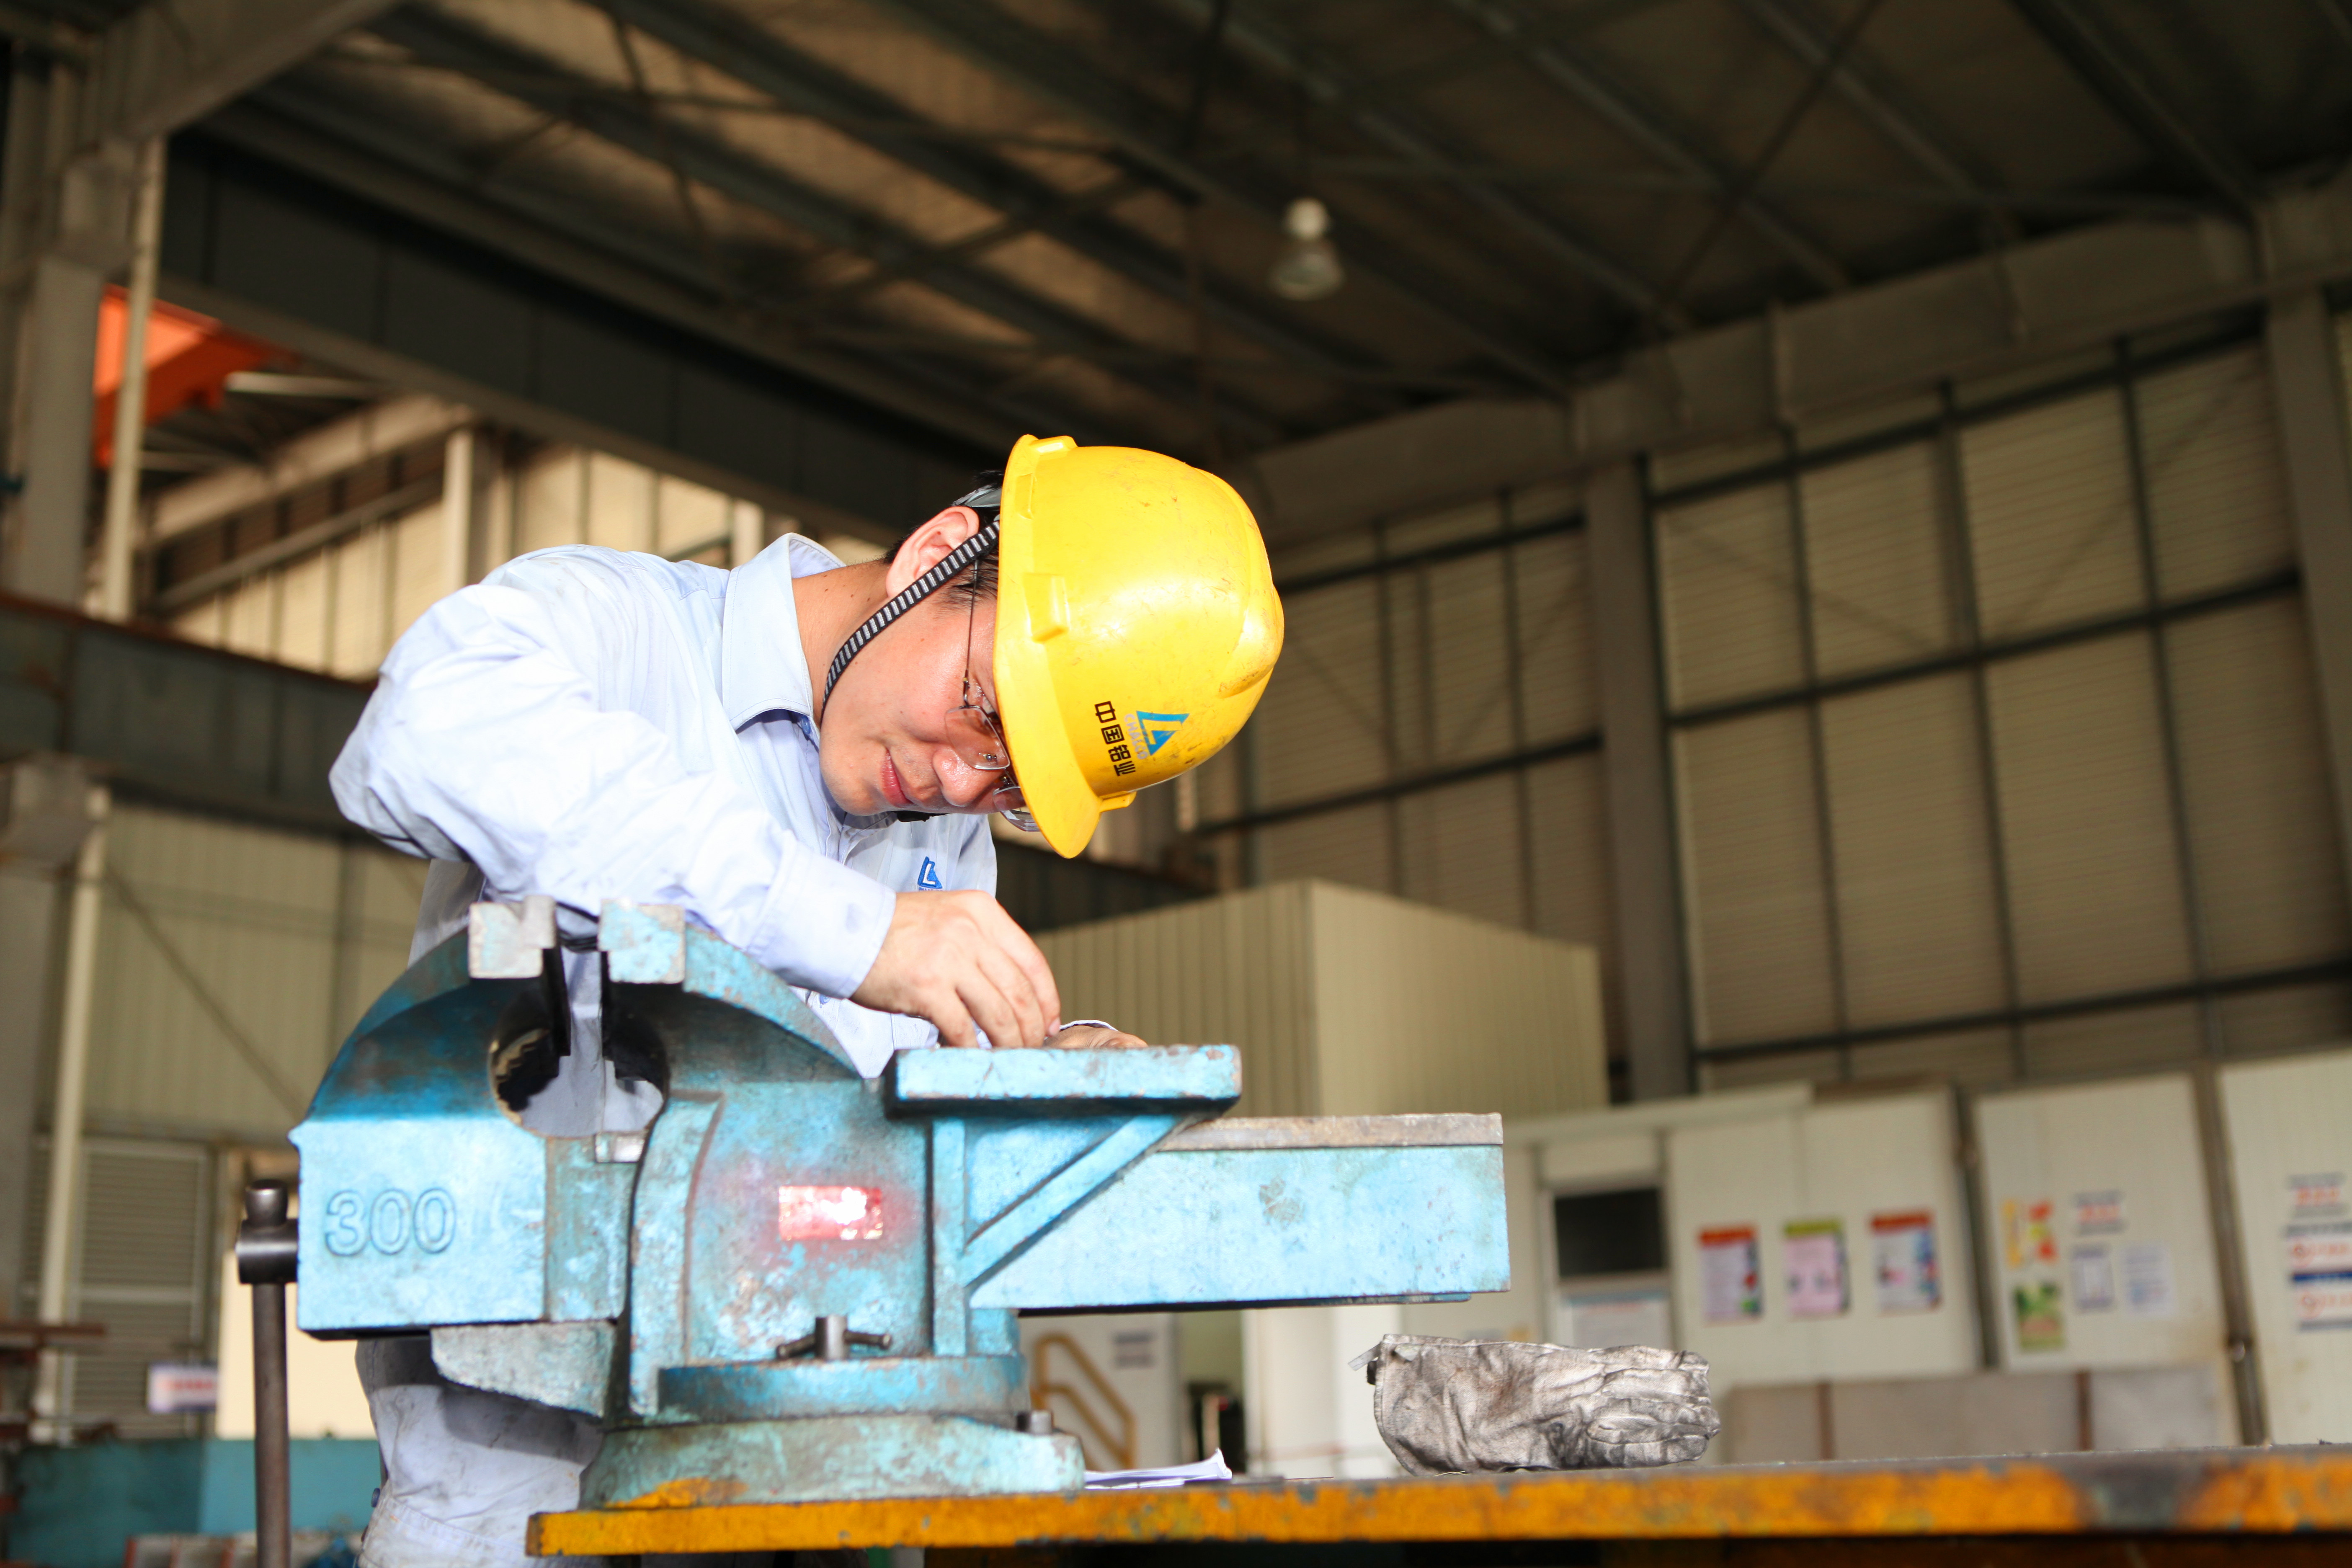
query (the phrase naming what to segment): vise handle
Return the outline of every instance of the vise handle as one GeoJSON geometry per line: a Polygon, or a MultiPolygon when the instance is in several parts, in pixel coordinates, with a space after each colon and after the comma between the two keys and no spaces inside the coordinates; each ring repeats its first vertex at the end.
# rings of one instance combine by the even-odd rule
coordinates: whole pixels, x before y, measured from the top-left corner
{"type": "Polygon", "coordinates": [[[236,1240],[235,1256],[240,1279],[252,1288],[255,1397],[256,1558],[257,1568],[288,1568],[290,1562],[290,1447],[288,1414],[287,1289],[297,1275],[299,1223],[290,1215],[290,1191],[283,1180],[263,1179],[250,1183],[244,1194],[244,1219],[236,1240]]]}
{"type": "Polygon", "coordinates": [[[852,1346],[888,1351],[893,1342],[890,1334],[849,1330],[845,1314],[820,1315],[812,1332],[777,1346],[776,1359],[788,1359],[813,1354],[824,1362],[846,1360],[852,1346]]]}

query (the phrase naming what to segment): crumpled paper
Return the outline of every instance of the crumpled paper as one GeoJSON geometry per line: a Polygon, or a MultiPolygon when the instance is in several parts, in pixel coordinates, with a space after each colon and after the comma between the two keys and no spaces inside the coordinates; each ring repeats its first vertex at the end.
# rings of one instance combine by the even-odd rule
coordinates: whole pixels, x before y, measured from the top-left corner
{"type": "Polygon", "coordinates": [[[1377,1428],[1401,1466],[1412,1475],[1505,1470],[1650,1467],[1687,1461],[1701,1455],[1721,1424],[1709,1398],[1707,1362],[1697,1354],[1635,1345],[1595,1350],[1507,1342],[1481,1342],[1391,1334],[1351,1363],[1373,1384],[1377,1428]]]}

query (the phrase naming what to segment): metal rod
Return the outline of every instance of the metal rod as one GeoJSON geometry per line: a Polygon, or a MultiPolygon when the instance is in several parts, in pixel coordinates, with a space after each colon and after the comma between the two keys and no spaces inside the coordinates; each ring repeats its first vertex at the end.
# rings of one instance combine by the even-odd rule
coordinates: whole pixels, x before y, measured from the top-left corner
{"type": "Polygon", "coordinates": [[[1699,1056],[1716,1061],[1813,1051],[1995,1028],[2019,1028],[2028,1025],[2137,1008],[2200,1002],[2210,995],[2242,995],[2352,978],[2352,957],[2338,956],[2316,962],[2238,973],[2200,983],[2191,981],[1913,1019],[1895,1024],[1857,1026],[1840,1034],[1820,1033],[1701,1047],[1699,1056]]]}
{"type": "MultiPolygon", "coordinates": [[[[1822,888],[1826,981],[1833,1031],[1842,1037],[1851,1026],[1841,885],[1822,701],[1816,696],[1802,704],[1816,843],[1815,868],[1822,888]]],[[[1790,463],[1785,488],[1792,598],[1796,615],[1801,684],[1809,690],[1821,685],[1814,592],[1811,574],[1802,472],[1793,463],[1799,446],[1793,426],[1784,426],[1780,437],[1790,463]]],[[[1840,1046],[1838,1079],[1846,1082],[1853,1079],[1852,1047],[1840,1046]]]]}
{"type": "MultiPolygon", "coordinates": [[[[110,794],[103,784],[89,791],[88,808],[93,826],[82,844],[77,859],[68,926],[66,979],[50,1130],[49,1173],[37,1310],[41,1322],[65,1322],[69,1308],[79,1229],[83,1124],[106,859],[110,794]]],[[[44,1349],[36,1380],[35,1412],[47,1420],[65,1414],[63,1352],[44,1349]]]]}
{"type": "Polygon", "coordinates": [[[156,294],[165,169],[166,137],[150,138],[139,150],[131,254],[102,535],[99,614],[115,622],[130,619],[134,605],[134,549],[147,403],[147,338],[156,294]]]}
{"type": "Polygon", "coordinates": [[[477,458],[478,434],[474,426],[465,426],[450,432],[446,440],[442,484],[442,531],[441,593],[447,594],[461,590],[473,580],[474,541],[478,512],[477,458]]]}
{"type": "Polygon", "coordinates": [[[265,1179],[247,1185],[236,1252],[239,1277],[251,1288],[253,1321],[257,1568],[290,1568],[290,1452],[288,1407],[287,1315],[288,1286],[295,1276],[297,1229],[289,1217],[290,1192],[283,1181],[265,1179]]]}
{"type": "Polygon", "coordinates": [[[289,1568],[289,1521],[290,1501],[288,1397],[286,1287],[275,1283],[252,1286],[255,1370],[257,1568],[289,1568]]]}

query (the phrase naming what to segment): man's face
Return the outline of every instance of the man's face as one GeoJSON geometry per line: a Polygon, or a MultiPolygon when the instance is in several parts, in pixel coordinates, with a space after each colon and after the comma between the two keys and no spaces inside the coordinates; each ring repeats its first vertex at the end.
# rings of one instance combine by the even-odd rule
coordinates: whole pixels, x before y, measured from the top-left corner
{"type": "Polygon", "coordinates": [[[842,809],[859,816],[909,810],[929,813],[987,813],[1002,773],[983,763],[1002,759],[1002,746],[973,710],[964,706],[967,668],[974,700],[997,711],[991,666],[996,606],[993,596],[969,605],[952,589],[934,593],[877,637],[846,668],[826,706],[821,727],[820,767],[828,794],[842,809]]]}

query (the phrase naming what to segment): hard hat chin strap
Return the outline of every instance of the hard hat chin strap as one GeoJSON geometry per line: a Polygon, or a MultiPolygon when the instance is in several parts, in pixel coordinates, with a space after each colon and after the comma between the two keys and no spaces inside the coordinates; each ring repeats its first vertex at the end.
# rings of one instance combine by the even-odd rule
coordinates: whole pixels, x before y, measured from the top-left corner
{"type": "Polygon", "coordinates": [[[982,511],[985,517],[980,529],[877,610],[846,638],[830,662],[824,694],[824,704],[829,706],[831,693],[852,659],[878,634],[917,605],[946,585],[996,547],[1001,528],[995,512],[997,492],[992,488],[955,502],[982,511]]]}

